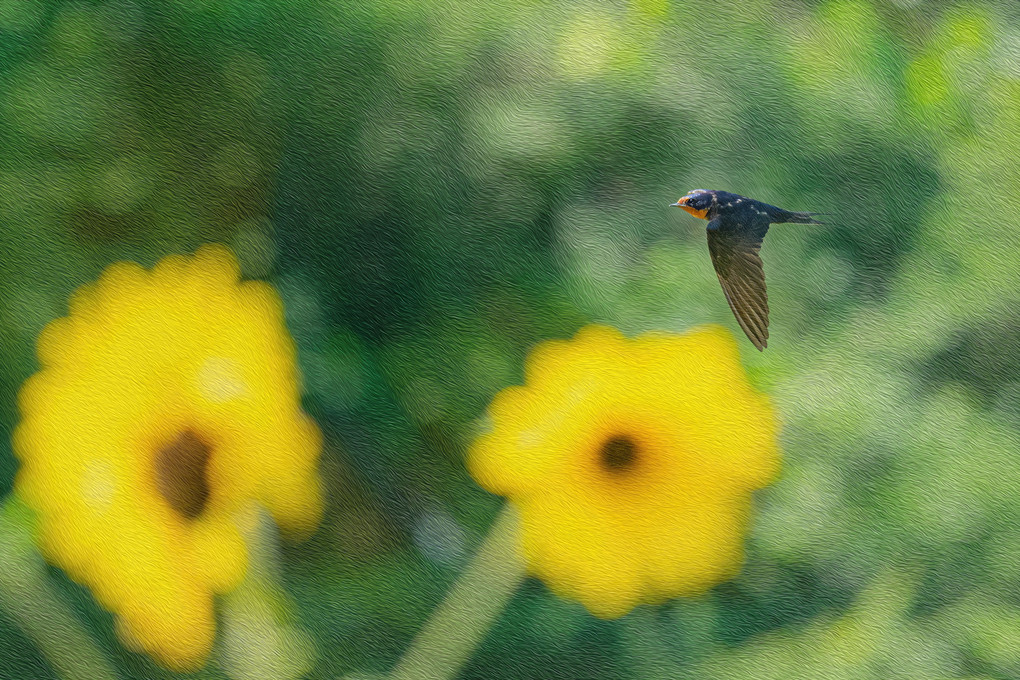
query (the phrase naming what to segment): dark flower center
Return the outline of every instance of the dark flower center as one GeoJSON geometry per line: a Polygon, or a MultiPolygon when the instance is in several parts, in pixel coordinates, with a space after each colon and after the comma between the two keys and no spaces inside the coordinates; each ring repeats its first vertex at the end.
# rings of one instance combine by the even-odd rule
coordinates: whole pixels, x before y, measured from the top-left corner
{"type": "Polygon", "coordinates": [[[638,447],[630,437],[623,435],[615,435],[607,440],[602,447],[599,454],[599,459],[603,468],[610,472],[621,472],[631,468],[636,462],[638,451],[638,447]]]}
{"type": "Polygon", "coordinates": [[[210,493],[207,477],[207,467],[213,449],[191,430],[185,430],[172,442],[157,453],[155,461],[156,482],[159,492],[174,510],[187,520],[193,520],[201,514],[205,507],[210,493]]]}

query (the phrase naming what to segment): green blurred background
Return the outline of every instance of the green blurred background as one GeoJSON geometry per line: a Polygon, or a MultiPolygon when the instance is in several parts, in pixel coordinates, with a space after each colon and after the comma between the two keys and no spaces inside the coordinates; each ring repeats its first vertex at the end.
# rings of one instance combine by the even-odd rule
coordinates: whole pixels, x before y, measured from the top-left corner
{"type": "MultiPolygon", "coordinates": [[[[783,421],[784,469],[780,480],[759,495],[744,573],[707,595],[601,622],[528,580],[462,674],[467,678],[1020,678],[1020,7],[1012,3],[753,0],[731,7],[663,0],[625,2],[206,0],[178,2],[0,0],[0,492],[9,492],[17,464],[9,448],[19,386],[35,369],[34,340],[47,321],[65,314],[68,294],[115,260],[154,261],[213,240],[233,247],[247,276],[269,279],[282,291],[305,382],[307,408],[326,433],[327,520],[309,543],[284,548],[284,584],[319,652],[314,679],[389,669],[472,555],[500,503],[471,482],[462,459],[486,404],[499,389],[522,381],[522,359],[539,340],[568,337],[587,321],[609,323],[629,334],[715,322],[734,330],[754,383],[773,397],[783,421]],[[692,188],[727,189],[791,209],[831,212],[826,226],[774,227],[763,248],[772,306],[771,347],[761,355],[742,337],[712,271],[701,222],[665,206],[692,188]]],[[[116,644],[111,617],[55,568],[51,575],[125,677],[164,678],[171,674],[116,644]]],[[[55,678],[40,653],[0,610],[0,677],[55,678]]],[[[214,666],[197,677],[223,677],[214,666]]]]}

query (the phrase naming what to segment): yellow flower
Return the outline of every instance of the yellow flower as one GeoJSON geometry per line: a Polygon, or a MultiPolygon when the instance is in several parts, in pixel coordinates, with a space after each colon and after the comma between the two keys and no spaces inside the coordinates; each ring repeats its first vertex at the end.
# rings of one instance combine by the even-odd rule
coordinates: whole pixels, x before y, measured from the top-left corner
{"type": "Polygon", "coordinates": [[[521,547],[530,572],[544,580],[556,594],[578,600],[598,617],[620,617],[639,603],[656,603],[672,597],[699,593],[737,573],[743,561],[742,541],[750,506],[750,491],[768,484],[778,471],[777,423],[766,399],[752,390],[740,365],[736,344],[731,335],[720,327],[705,327],[683,335],[649,334],[631,340],[606,327],[591,326],[581,330],[573,340],[546,342],[532,353],[526,366],[526,386],[504,389],[489,407],[493,430],[478,439],[469,454],[469,466],[475,479],[487,490],[508,497],[521,515],[521,547]]]}
{"type": "Polygon", "coordinates": [[[214,638],[213,594],[233,589],[244,575],[248,557],[241,532],[255,502],[270,510],[281,528],[301,536],[315,529],[323,510],[317,464],[322,439],[315,424],[301,410],[293,344],[284,327],[281,301],[271,285],[252,281],[240,283],[237,263],[226,248],[207,245],[191,257],[167,256],[149,273],[131,262],[111,265],[96,284],[84,286],[71,298],[69,316],[51,322],[39,336],[38,353],[42,369],[26,382],[18,398],[23,418],[14,436],[15,452],[22,462],[15,490],[38,514],[40,547],[45,556],[92,590],[100,604],[115,613],[122,640],[175,670],[201,666],[214,638]]]}

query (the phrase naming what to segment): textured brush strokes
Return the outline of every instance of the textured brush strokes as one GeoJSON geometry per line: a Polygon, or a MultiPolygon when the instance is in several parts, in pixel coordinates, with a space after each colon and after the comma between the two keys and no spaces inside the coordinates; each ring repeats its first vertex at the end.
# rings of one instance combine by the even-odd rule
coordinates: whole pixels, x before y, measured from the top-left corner
{"type": "MultiPolygon", "coordinates": [[[[486,406],[500,389],[523,382],[524,357],[539,341],[568,338],[590,321],[615,326],[628,335],[717,323],[741,333],[718,288],[700,226],[664,206],[692,187],[717,187],[793,209],[827,212],[826,225],[774,229],[764,244],[771,310],[769,349],[761,354],[745,343],[740,351],[755,388],[769,395],[782,421],[783,470],[778,481],[755,496],[756,516],[741,577],[704,595],[604,622],[528,580],[463,672],[466,678],[930,678],[1020,678],[1020,224],[1020,15],[1011,3],[977,0],[955,4],[856,0],[766,0],[751,3],[629,2],[208,2],[0,0],[0,492],[11,489],[17,465],[8,442],[19,417],[14,395],[36,369],[33,343],[46,322],[67,314],[67,296],[114,261],[133,260],[148,268],[165,255],[220,241],[237,252],[245,277],[268,279],[281,293],[305,384],[304,407],[324,431],[325,520],[309,541],[281,553],[283,581],[319,654],[313,679],[390,668],[478,545],[500,502],[472,482],[463,460],[486,406]]],[[[57,569],[50,576],[124,678],[171,677],[117,643],[107,613],[57,569]]],[[[49,665],[8,615],[0,610],[0,677],[54,678],[49,665]]]]}

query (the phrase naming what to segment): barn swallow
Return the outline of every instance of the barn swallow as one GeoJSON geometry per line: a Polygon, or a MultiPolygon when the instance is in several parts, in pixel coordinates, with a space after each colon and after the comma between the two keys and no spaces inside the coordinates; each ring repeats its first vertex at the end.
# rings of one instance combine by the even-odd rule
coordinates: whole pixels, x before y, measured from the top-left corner
{"type": "Polygon", "coordinates": [[[727,300],[739,324],[755,347],[761,351],[767,346],[769,313],[763,264],[758,252],[771,223],[823,224],[812,217],[820,213],[792,212],[749,198],[723,191],[710,191],[698,189],[690,192],[669,206],[679,207],[696,217],[709,220],[706,228],[709,249],[713,264],[727,300]]]}

